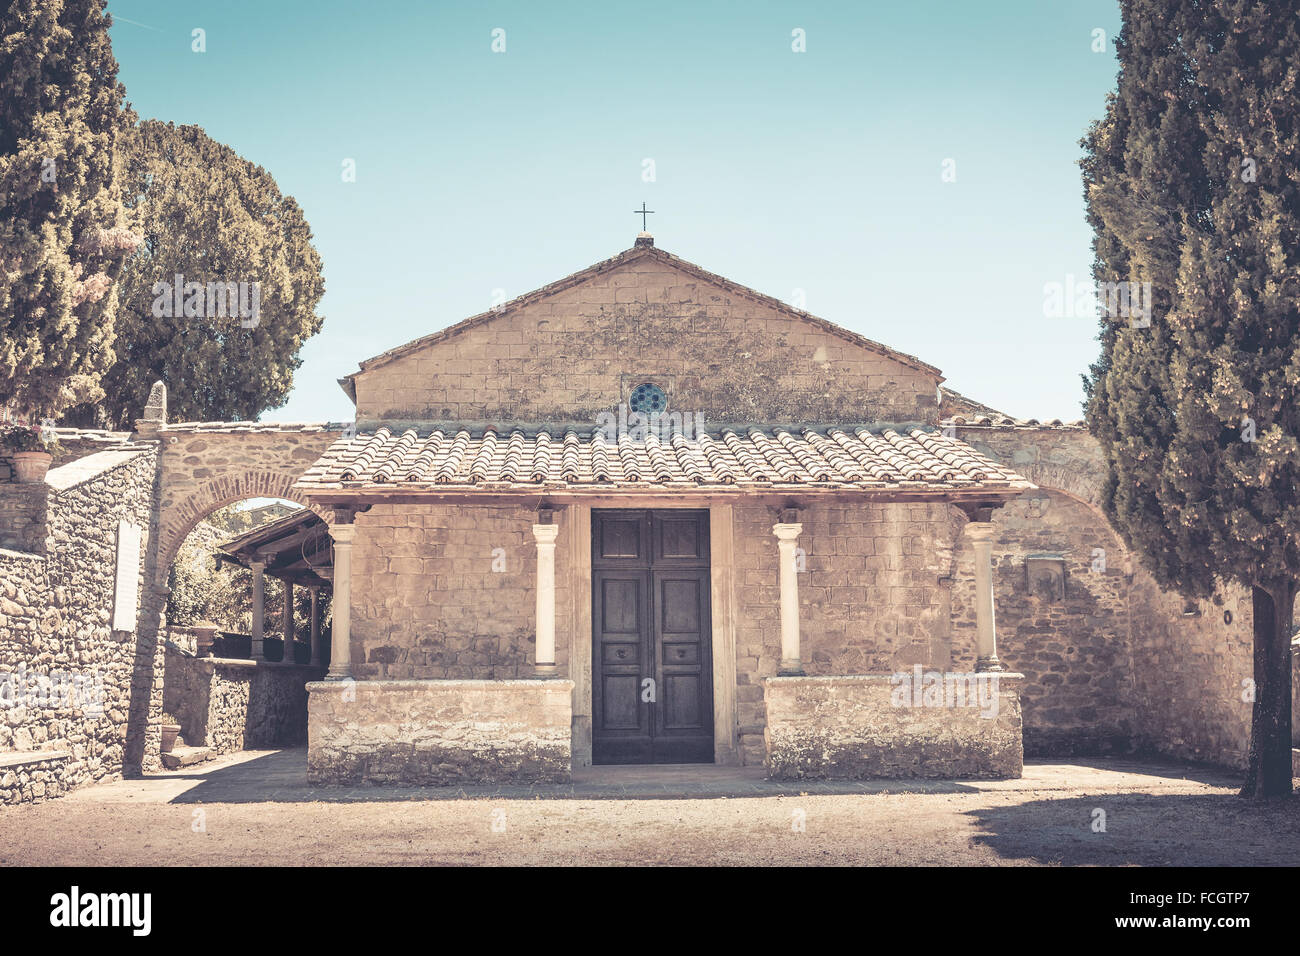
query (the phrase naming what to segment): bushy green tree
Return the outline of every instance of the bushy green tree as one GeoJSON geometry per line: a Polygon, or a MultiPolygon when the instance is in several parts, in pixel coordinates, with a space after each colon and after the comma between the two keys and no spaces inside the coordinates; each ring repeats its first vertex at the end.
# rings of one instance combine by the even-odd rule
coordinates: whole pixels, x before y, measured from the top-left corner
{"type": "Polygon", "coordinates": [[[1151,282],[1153,294],[1149,328],[1114,314],[1102,317],[1102,355],[1086,380],[1088,421],[1108,461],[1103,503],[1118,532],[1160,582],[1191,597],[1208,598],[1230,581],[1251,588],[1255,653],[1251,747],[1244,795],[1265,796],[1291,792],[1291,625],[1300,566],[1300,449],[1300,177],[1297,96],[1300,44],[1295,5],[1235,0],[1122,0],[1123,29],[1116,46],[1121,64],[1117,90],[1085,141],[1084,179],[1099,281],[1151,282]]]}
{"type": "Polygon", "coordinates": [[[30,415],[57,414],[69,405],[101,399],[100,377],[113,361],[112,345],[117,297],[113,285],[123,261],[139,242],[121,202],[116,159],[119,138],[131,121],[110,46],[105,0],[9,0],[0,13],[0,404],[9,404],[30,415]]]}
{"type": "Polygon", "coordinates": [[[282,194],[270,173],[208,137],[201,128],[146,120],[131,130],[124,143],[124,186],[128,204],[140,221],[145,240],[122,274],[116,360],[102,381],[107,397],[100,410],[78,409],[78,421],[98,416],[103,423],[125,428],[140,414],[154,380],[168,385],[169,415],[173,420],[248,420],[287,401],[303,343],[322,327],[315,310],[324,290],[320,258],[312,244],[310,228],[294,198],[282,194]],[[214,312],[209,283],[257,284],[257,321],[237,314],[229,295],[220,315],[177,314],[168,287],[176,286],[176,275],[203,288],[183,297],[198,311],[214,312]]]}

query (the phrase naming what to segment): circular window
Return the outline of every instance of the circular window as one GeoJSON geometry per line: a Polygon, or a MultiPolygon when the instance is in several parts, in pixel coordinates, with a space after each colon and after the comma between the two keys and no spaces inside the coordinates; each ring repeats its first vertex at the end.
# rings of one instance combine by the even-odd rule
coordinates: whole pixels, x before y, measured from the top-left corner
{"type": "Polygon", "coordinates": [[[666,410],[667,404],[666,396],[662,389],[653,384],[645,383],[637,386],[632,390],[629,401],[629,406],[632,411],[641,413],[662,412],[666,410]]]}

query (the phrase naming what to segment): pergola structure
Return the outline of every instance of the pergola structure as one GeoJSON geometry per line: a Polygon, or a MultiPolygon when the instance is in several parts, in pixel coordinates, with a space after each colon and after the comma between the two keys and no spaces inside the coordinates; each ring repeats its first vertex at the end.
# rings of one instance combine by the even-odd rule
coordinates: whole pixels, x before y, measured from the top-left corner
{"type": "Polygon", "coordinates": [[[256,661],[266,661],[265,646],[264,579],[269,575],[282,581],[285,594],[281,624],[285,650],[282,660],[286,663],[295,663],[294,644],[293,590],[295,585],[307,588],[311,597],[309,653],[309,665],[322,664],[326,656],[321,637],[321,623],[323,611],[322,591],[332,591],[332,543],[326,523],[310,508],[302,508],[276,520],[260,526],[219,546],[216,555],[218,561],[245,567],[252,571],[252,607],[251,658],[256,661]]]}

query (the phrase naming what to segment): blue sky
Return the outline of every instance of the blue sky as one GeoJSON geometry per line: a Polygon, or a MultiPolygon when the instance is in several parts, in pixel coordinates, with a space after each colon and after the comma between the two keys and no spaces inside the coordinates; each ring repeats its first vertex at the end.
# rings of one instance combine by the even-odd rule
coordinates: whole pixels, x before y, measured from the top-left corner
{"type": "Polygon", "coordinates": [[[658,247],[788,302],[802,289],[808,311],[939,366],[951,387],[1017,416],[1080,418],[1081,374],[1097,353],[1095,318],[1044,316],[1044,284],[1089,277],[1091,235],[1084,220],[1078,142],[1115,83],[1119,8],[1115,0],[911,0],[907,3],[621,2],[500,3],[327,0],[110,0],[113,44],[129,99],[141,116],[197,125],[266,169],[304,207],[325,266],[324,330],[307,344],[289,403],[263,420],[348,420],[353,408],[336,383],[360,360],[488,309],[498,288],[511,298],[631,247],[641,221],[631,213],[645,200],[658,247]],[[205,30],[206,53],[192,52],[193,29],[205,30]],[[794,29],[806,32],[806,53],[791,51],[794,29]],[[1106,52],[1093,52],[1095,29],[1106,31],[1106,52]],[[497,28],[505,30],[505,53],[490,49],[497,28]],[[342,181],[346,159],[355,160],[356,182],[342,181]],[[644,159],[654,160],[655,182],[643,181],[644,159]],[[955,160],[955,182],[942,179],[946,159],[955,160]]]}

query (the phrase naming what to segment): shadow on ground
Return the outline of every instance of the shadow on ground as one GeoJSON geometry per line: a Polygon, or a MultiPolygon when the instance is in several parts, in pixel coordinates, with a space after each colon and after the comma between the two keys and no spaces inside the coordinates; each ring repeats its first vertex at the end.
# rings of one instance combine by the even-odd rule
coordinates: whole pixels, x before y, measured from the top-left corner
{"type": "Polygon", "coordinates": [[[200,765],[182,772],[149,775],[139,782],[150,791],[145,802],[200,803],[316,802],[339,803],[484,799],[694,799],[804,795],[945,794],[1045,790],[1111,793],[1205,786],[1235,788],[1239,779],[1223,771],[1158,761],[1115,758],[1075,759],[1065,764],[1042,760],[1028,762],[1024,779],[1005,781],[899,780],[838,781],[774,781],[766,779],[762,767],[737,768],[708,765],[663,765],[577,768],[570,784],[538,785],[427,786],[313,785],[306,778],[306,751],[300,748],[237,756],[215,765],[200,765]]]}
{"type": "Polygon", "coordinates": [[[976,844],[988,847],[1004,859],[1062,865],[1137,866],[1294,866],[1300,856],[1300,795],[1256,804],[1232,794],[1117,793],[1045,799],[965,811],[977,826],[976,844]]]}
{"type": "Polygon", "coordinates": [[[909,780],[851,781],[767,781],[762,768],[741,768],[706,765],[670,765],[579,768],[571,784],[454,786],[313,785],[307,781],[305,750],[289,749],[252,757],[230,765],[210,767],[198,765],[188,771],[143,776],[139,782],[146,785],[179,784],[185,787],[165,801],[173,804],[285,802],[317,802],[336,803],[455,800],[460,799],[694,799],[802,795],[936,793],[975,793],[979,788],[959,781],[909,780]]]}

